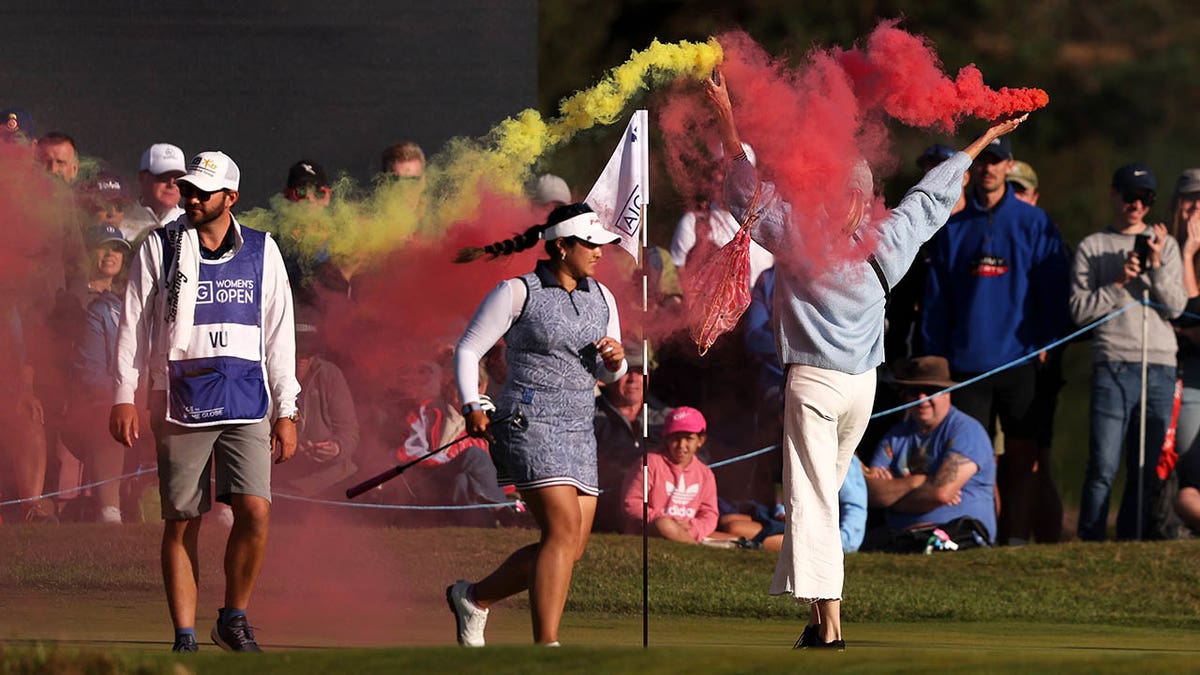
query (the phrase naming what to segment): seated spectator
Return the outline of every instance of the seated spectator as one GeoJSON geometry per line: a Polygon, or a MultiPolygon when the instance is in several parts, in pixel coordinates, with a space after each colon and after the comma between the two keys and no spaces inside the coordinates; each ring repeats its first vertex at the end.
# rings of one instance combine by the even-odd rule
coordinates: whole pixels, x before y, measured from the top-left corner
{"type": "Polygon", "coordinates": [[[645,361],[641,345],[630,342],[624,345],[628,370],[622,377],[612,383],[602,385],[596,400],[594,423],[597,446],[597,459],[600,494],[598,498],[593,530],[600,532],[623,532],[625,528],[625,515],[623,485],[630,467],[641,465],[642,448],[658,448],[662,440],[662,426],[669,409],[655,399],[645,399],[643,369],[645,361]],[[647,438],[643,439],[643,412],[647,413],[647,438]]]}
{"type": "MultiPolygon", "coordinates": [[[[716,481],[712,471],[694,455],[705,444],[707,427],[704,416],[697,410],[686,406],[674,409],[666,418],[663,430],[664,441],[662,446],[647,457],[648,501],[646,510],[649,534],[673,541],[696,544],[708,539],[723,540],[736,540],[735,536],[716,531],[718,517],[716,481]]],[[[629,470],[625,493],[626,534],[641,533],[643,519],[643,471],[639,464],[629,470]]]]}
{"type": "Polygon", "coordinates": [[[1187,527],[1196,535],[1200,535],[1200,450],[1193,448],[1181,456],[1176,468],[1179,480],[1179,489],[1175,503],[1176,511],[1187,527]]]}
{"type": "Polygon", "coordinates": [[[979,522],[986,531],[989,545],[994,539],[996,530],[996,508],[994,496],[995,466],[992,443],[982,424],[952,406],[949,393],[936,393],[953,385],[946,359],[932,356],[898,361],[892,368],[893,384],[898,387],[905,402],[921,401],[909,410],[904,420],[886,432],[870,462],[866,479],[870,506],[886,508],[886,532],[872,532],[867,537],[862,550],[885,548],[894,533],[923,525],[943,525],[961,518],[969,518],[979,522]]]}
{"type": "Polygon", "coordinates": [[[324,359],[320,336],[315,325],[304,321],[302,316],[296,325],[296,375],[302,387],[298,405],[300,418],[297,427],[298,443],[296,453],[290,461],[274,466],[272,480],[274,489],[304,497],[334,498],[343,495],[346,481],[358,470],[353,458],[359,443],[359,426],[351,393],[341,369],[324,359]]]}
{"type": "MultiPolygon", "coordinates": [[[[782,504],[777,504],[773,511],[756,502],[749,502],[738,507],[720,500],[721,515],[718,522],[718,530],[752,542],[751,548],[761,548],[771,551],[780,551],[785,527],[785,511],[782,504]]],[[[865,534],[867,517],[867,487],[862,463],[857,456],[852,456],[850,468],[839,492],[840,529],[843,553],[855,552],[860,548],[865,534]]]]}
{"type": "MultiPolygon", "coordinates": [[[[404,503],[430,505],[461,505],[495,503],[506,503],[506,492],[499,485],[495,467],[491,459],[486,440],[467,436],[452,365],[453,349],[448,347],[439,354],[437,360],[419,365],[421,376],[431,382],[432,395],[421,398],[405,419],[407,429],[394,453],[395,464],[403,464],[417,460],[435,449],[447,446],[443,450],[413,466],[386,486],[394,498],[404,503]]],[[[456,512],[458,524],[477,524],[479,511],[456,512]]],[[[487,384],[486,372],[480,369],[480,391],[485,391],[487,384]]]]}
{"type": "MultiPolygon", "coordinates": [[[[105,481],[119,476],[124,466],[125,448],[107,433],[116,364],[116,348],[118,321],[122,310],[123,289],[117,280],[122,276],[132,248],[114,224],[100,223],[87,231],[86,241],[91,263],[88,269],[88,289],[90,297],[82,330],[74,341],[74,352],[62,436],[63,444],[83,465],[85,483],[105,481]]],[[[120,503],[121,485],[118,480],[97,485],[93,492],[98,510],[96,518],[101,523],[118,524],[122,522],[120,503]]]]}

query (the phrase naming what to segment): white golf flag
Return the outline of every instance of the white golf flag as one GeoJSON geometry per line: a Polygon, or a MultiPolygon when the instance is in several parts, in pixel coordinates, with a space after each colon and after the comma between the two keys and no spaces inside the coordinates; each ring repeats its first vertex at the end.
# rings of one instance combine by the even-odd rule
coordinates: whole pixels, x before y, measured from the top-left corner
{"type": "Polygon", "coordinates": [[[620,246],[636,259],[640,261],[642,231],[648,200],[648,176],[649,156],[648,115],[646,110],[637,110],[630,121],[620,143],[584,201],[595,211],[606,228],[621,236],[620,246]]]}

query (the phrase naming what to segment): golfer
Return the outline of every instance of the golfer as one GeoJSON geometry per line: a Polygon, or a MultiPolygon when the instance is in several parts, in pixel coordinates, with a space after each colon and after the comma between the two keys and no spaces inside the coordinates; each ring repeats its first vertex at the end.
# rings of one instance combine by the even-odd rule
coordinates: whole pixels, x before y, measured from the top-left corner
{"type": "Polygon", "coordinates": [[[502,282],[484,299],[459,342],[454,363],[468,434],[489,439],[499,483],[516,485],[541,531],[540,541],[515,551],[490,575],[474,584],[460,580],[446,589],[447,601],[456,618],[458,643],[473,647],[483,647],[488,607],[505,598],[529,589],[534,642],[557,647],[559,626],[574,566],[583,554],[594,517],[599,490],[593,421],[595,381],[614,382],[626,372],[617,308],[611,292],[592,278],[604,246],[620,238],[605,229],[587,204],[569,204],[550,211],[545,225],[534,226],[515,238],[460,252],[460,263],[489,254],[492,258],[525,250],[542,238],[549,260],[539,260],[533,272],[502,282]],[[503,337],[506,343],[507,379],[495,405],[498,419],[519,414],[526,424],[497,423],[493,428],[479,404],[478,365],[482,356],[503,337]]]}
{"type": "Polygon", "coordinates": [[[230,212],[239,199],[240,171],[231,158],[220,152],[202,152],[190,161],[186,175],[177,179],[185,215],[148,235],[133,261],[118,330],[116,394],[110,417],[110,433],[128,448],[140,434],[134,398],[141,376],[147,373],[151,388],[150,421],[155,436],[164,527],[161,551],[163,577],[175,633],[174,652],[198,651],[194,625],[198,596],[198,539],[202,514],[211,509],[210,477],[215,471],[216,499],[231,506],[234,519],[225,554],[226,595],[210,637],[222,649],[261,652],[245,612],[265,554],[269,522],[272,447],[280,450],[276,462],[286,461],[295,453],[298,383],[295,374],[295,343],[292,299],[280,251],[269,235],[240,225],[230,212]]]}
{"type": "Polygon", "coordinates": [[[726,176],[726,196],[730,211],[742,222],[756,190],[759,217],[751,229],[752,238],[777,257],[773,323],[782,364],[786,365],[784,427],[784,500],[787,526],[770,593],[792,595],[811,604],[809,623],[794,646],[798,648],[818,647],[844,649],[839,619],[843,580],[843,555],[839,530],[838,492],[870,417],[876,384],[876,367],[883,362],[884,307],[889,292],[909,268],[921,244],[942,228],[961,193],[963,175],[973,160],[993,141],[1015,129],[1027,116],[998,120],[970,145],[930,171],[902,200],[887,218],[874,223],[867,217],[873,196],[872,176],[864,161],[856,163],[848,186],[830,186],[826,192],[834,196],[843,190],[851,205],[847,214],[832,217],[828,227],[845,227],[847,252],[854,250],[852,238],[878,242],[873,254],[843,259],[819,277],[804,274],[802,228],[791,219],[791,205],[784,201],[771,183],[762,182],[742,151],[726,83],[719,70],[703,86],[716,115],[725,152],[734,158],[726,176]]]}

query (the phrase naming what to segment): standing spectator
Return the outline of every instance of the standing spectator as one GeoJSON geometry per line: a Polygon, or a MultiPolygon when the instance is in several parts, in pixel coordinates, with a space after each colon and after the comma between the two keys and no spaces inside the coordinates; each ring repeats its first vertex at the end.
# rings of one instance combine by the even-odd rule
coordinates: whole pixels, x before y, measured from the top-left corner
{"type": "MultiPolygon", "coordinates": [[[[998,120],[979,138],[926,175],[885,219],[864,219],[873,198],[873,180],[865,161],[853,165],[849,185],[828,187],[843,192],[850,206],[845,214],[834,214],[829,226],[842,228],[849,244],[860,228],[868,228],[865,237],[880,237],[881,244],[869,257],[845,259],[819,278],[810,278],[801,261],[780,260],[776,280],[774,324],[782,363],[786,364],[784,436],[784,486],[787,530],[770,592],[790,595],[811,602],[809,621],[795,647],[845,649],[839,617],[844,576],[837,494],[868,422],[876,388],[876,369],[883,359],[884,307],[892,279],[899,279],[910,265],[921,243],[940,229],[961,191],[962,171],[992,141],[1014,130],[1027,116],[998,120]]],[[[792,206],[781,198],[773,184],[760,181],[754,166],[741,155],[734,158],[725,183],[732,214],[744,217],[754,194],[761,208],[751,234],[770,251],[798,251],[801,230],[792,219],[792,206]]],[[[715,111],[726,149],[741,147],[726,82],[719,70],[703,84],[715,111]]]]}
{"type": "Polygon", "coordinates": [[[81,196],[84,209],[96,222],[109,225],[119,229],[124,221],[126,212],[131,200],[125,190],[122,180],[117,175],[107,172],[102,172],[94,178],[86,182],[81,196]]]}
{"type": "Polygon", "coordinates": [[[1172,200],[1170,230],[1182,249],[1183,288],[1188,299],[1185,308],[1187,315],[1180,317],[1176,323],[1179,350],[1178,363],[1183,385],[1182,398],[1175,441],[1178,453],[1182,455],[1191,451],[1200,433],[1200,260],[1200,168],[1192,168],[1184,171],[1178,178],[1172,200]]]}
{"type": "Polygon", "coordinates": [[[597,509],[593,530],[603,532],[622,532],[624,528],[624,495],[622,491],[627,473],[634,464],[640,467],[643,448],[651,449],[660,446],[662,439],[662,427],[669,409],[656,399],[645,397],[643,369],[645,358],[640,344],[628,343],[625,348],[628,371],[614,382],[602,385],[596,400],[594,423],[597,446],[597,467],[601,493],[597,499],[597,509]],[[647,429],[647,437],[643,439],[643,428],[647,429]]]}
{"type": "Polygon", "coordinates": [[[1040,198],[1038,176],[1032,166],[1024,161],[1014,160],[1005,180],[1012,185],[1013,194],[1016,198],[1036,207],[1040,198]]]}
{"type": "MultiPolygon", "coordinates": [[[[954,215],[932,241],[930,269],[922,315],[922,332],[928,354],[947,357],[954,379],[962,382],[1035,352],[1062,335],[1067,325],[1068,270],[1066,248],[1058,230],[1045,212],[1016,198],[1006,180],[1013,163],[1011,146],[1005,137],[991,142],[970,167],[971,189],[966,209],[954,215]]],[[[1004,432],[1004,454],[1000,457],[998,478],[1001,507],[998,542],[1023,544],[1032,526],[1035,473],[1038,457],[1035,399],[1038,370],[1047,355],[1043,352],[1037,357],[956,392],[956,406],[994,432],[997,417],[1004,432]]]]}
{"type": "MultiPolygon", "coordinates": [[[[726,207],[723,196],[717,195],[709,198],[699,209],[687,212],[678,221],[669,250],[672,261],[677,269],[685,268],[692,250],[699,245],[704,249],[717,249],[730,242],[741,228],[741,224],[726,207]]],[[[750,245],[750,288],[754,286],[762,272],[774,265],[774,256],[757,242],[752,241],[750,245]]],[[[752,148],[746,143],[739,147],[750,163],[754,164],[755,158],[752,148]]],[[[723,150],[719,148],[714,159],[720,167],[723,157],[723,150]]],[[[719,186],[723,184],[723,177],[718,175],[713,184],[719,186]]]]}
{"type": "Polygon", "coordinates": [[[570,189],[566,181],[557,175],[548,174],[538,176],[531,189],[531,200],[534,206],[534,215],[544,219],[547,214],[554,209],[574,202],[570,189]]]}
{"type": "Polygon", "coordinates": [[[79,162],[76,143],[72,137],[62,132],[50,132],[37,139],[36,160],[46,172],[59,178],[69,185],[75,183],[79,169],[79,162]]]}
{"type": "Polygon", "coordinates": [[[712,471],[695,456],[706,440],[707,424],[701,412],[691,407],[680,406],[667,415],[663,430],[662,446],[648,455],[645,482],[640,464],[629,467],[624,492],[625,533],[640,534],[642,530],[644,488],[646,496],[647,531],[651,535],[682,543],[699,543],[710,537],[717,539],[736,539],[733,535],[716,531],[719,516],[717,504],[717,484],[712,471]]]}
{"type": "Polygon", "coordinates": [[[127,213],[121,228],[127,240],[136,245],[151,230],[168,224],[185,214],[180,206],[180,192],[175,180],[186,173],[184,153],[179,147],[169,143],[155,143],[147,148],[141,155],[138,174],[139,196],[137,206],[127,213]]]}
{"type": "Polygon", "coordinates": [[[233,520],[225,555],[226,584],[224,602],[210,637],[226,650],[260,651],[245,612],[265,554],[269,521],[272,448],[280,450],[276,463],[290,459],[296,449],[297,393],[293,307],[284,266],[276,244],[267,234],[241,226],[230,212],[239,197],[240,172],[233,160],[222,152],[202,152],[190,161],[188,173],[179,180],[186,216],[152,232],[140,248],[131,270],[118,334],[118,370],[110,426],[113,437],[130,448],[140,432],[134,394],[142,374],[148,375],[151,389],[151,425],[156,439],[163,519],[162,562],[168,604],[175,629],[174,651],[198,651],[194,628],[198,586],[198,540],[202,514],[211,509],[210,478],[215,466],[216,500],[232,506],[233,520]]]}
{"type": "Polygon", "coordinates": [[[418,181],[423,189],[425,182],[425,167],[426,159],[424,151],[415,141],[407,140],[384,148],[381,159],[381,170],[385,175],[389,175],[398,179],[418,181]]]}
{"type": "Polygon", "coordinates": [[[28,143],[36,137],[34,131],[33,121],[29,113],[22,109],[16,108],[8,108],[0,111],[0,142],[15,142],[28,143]]]}
{"type": "Polygon", "coordinates": [[[956,409],[951,402],[951,395],[941,391],[955,385],[945,358],[931,356],[899,361],[892,367],[893,383],[901,392],[904,403],[921,402],[908,410],[905,419],[886,432],[869,463],[867,486],[870,505],[886,509],[887,527],[892,533],[922,524],[944,524],[963,517],[972,518],[984,526],[990,544],[996,533],[994,490],[996,467],[991,441],[986,431],[979,422],[956,409]]]}
{"type": "Polygon", "coordinates": [[[124,271],[131,249],[119,230],[111,224],[103,223],[89,229],[86,239],[91,260],[88,288],[91,299],[87,306],[85,324],[75,343],[63,437],[67,449],[83,463],[85,482],[107,481],[93,489],[99,509],[97,519],[101,523],[118,524],[122,522],[120,503],[121,483],[112,479],[119,476],[124,465],[125,449],[105,433],[115,379],[118,324],[121,312],[123,288],[118,281],[124,271]]]}
{"type": "MultiPolygon", "coordinates": [[[[1031,534],[1040,542],[1051,543],[1060,541],[1062,532],[1063,503],[1053,476],[1050,454],[1052,450],[1053,429],[1060,391],[1065,383],[1063,379],[1063,360],[1065,345],[1047,351],[1037,371],[1033,408],[1036,419],[1035,423],[1038,457],[1034,469],[1034,486],[1032,513],[1041,514],[1031,520],[1031,531],[1008,532],[1009,540],[1021,541],[1031,534]]],[[[1012,188],[1013,196],[1036,207],[1040,197],[1038,177],[1033,167],[1026,162],[1017,160],[1006,177],[1012,188]]]]}
{"type": "Polygon", "coordinates": [[[1117,520],[1117,539],[1131,539],[1155,531],[1149,517],[1162,485],[1155,471],[1172,411],[1177,345],[1171,322],[1187,304],[1179,246],[1165,225],[1144,222],[1155,200],[1156,178],[1147,166],[1132,162],[1119,168],[1113,175],[1111,195],[1112,221],[1108,227],[1083,239],[1075,253],[1070,304],[1072,318],[1078,326],[1095,321],[1147,295],[1155,307],[1128,311],[1096,328],[1092,345],[1093,360],[1090,417],[1089,459],[1083,488],[1078,528],[1080,539],[1099,542],[1105,539],[1112,483],[1117,474],[1123,446],[1128,438],[1125,490],[1117,520]],[[1138,458],[1137,416],[1141,402],[1141,361],[1144,348],[1147,355],[1145,469],[1139,481],[1138,458]],[[1137,523],[1139,482],[1143,484],[1142,505],[1143,523],[1137,523]],[[1148,314],[1148,338],[1143,346],[1143,310],[1148,314]]]}

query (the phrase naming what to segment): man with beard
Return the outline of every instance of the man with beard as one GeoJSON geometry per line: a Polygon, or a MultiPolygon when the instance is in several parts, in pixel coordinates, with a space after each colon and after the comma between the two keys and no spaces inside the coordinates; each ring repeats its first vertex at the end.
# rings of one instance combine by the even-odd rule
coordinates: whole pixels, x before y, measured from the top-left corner
{"type": "Polygon", "coordinates": [[[109,420],[113,438],[129,447],[139,435],[138,414],[133,402],[140,373],[148,372],[151,389],[151,424],[156,439],[163,518],[162,564],[168,603],[175,628],[174,652],[198,651],[194,628],[198,580],[198,537],[202,514],[211,508],[210,475],[215,465],[216,499],[231,506],[234,519],[224,560],[225,599],[210,637],[224,650],[260,651],[244,613],[265,554],[270,506],[271,454],[278,448],[277,463],[288,460],[296,450],[297,394],[293,306],[283,261],[275,242],[267,234],[241,226],[230,212],[238,200],[240,172],[231,158],[220,152],[203,152],[191,160],[186,174],[178,179],[186,215],[150,233],[133,262],[118,333],[115,403],[109,420]]]}

